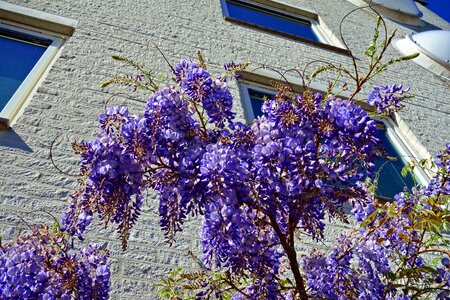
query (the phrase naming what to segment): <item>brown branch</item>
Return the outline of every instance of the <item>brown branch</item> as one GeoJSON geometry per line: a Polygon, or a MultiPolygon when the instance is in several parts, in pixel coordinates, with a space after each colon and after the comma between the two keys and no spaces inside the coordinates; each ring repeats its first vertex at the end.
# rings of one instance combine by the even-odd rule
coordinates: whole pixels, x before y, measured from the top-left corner
{"type": "Polygon", "coordinates": [[[59,137],[60,136],[56,136],[53,140],[49,148],[49,158],[52,164],[55,168],[56,170],[65,175],[72,177],[80,177],[81,175],[80,173],[76,174],[71,174],[64,171],[59,168],[56,164],[53,158],[53,149],[55,146],[56,141],[59,137]]]}
{"type": "Polygon", "coordinates": [[[297,255],[296,251],[294,247],[294,241],[292,238],[292,247],[286,239],[279,226],[274,216],[269,216],[270,222],[272,227],[276,233],[285,252],[289,260],[290,265],[292,273],[293,273],[296,285],[296,290],[299,294],[301,300],[308,300],[308,296],[306,292],[304,281],[302,277],[297,259],[297,255]]]}
{"type": "Polygon", "coordinates": [[[225,273],[226,277],[223,278],[226,283],[233,289],[245,296],[248,299],[250,299],[250,296],[244,292],[234,284],[229,273],[225,273]]]}
{"type": "Polygon", "coordinates": [[[427,249],[420,251],[417,252],[418,256],[419,254],[428,253],[435,253],[433,252],[445,254],[450,257],[450,251],[441,249],[430,248],[432,249],[427,249]]]}

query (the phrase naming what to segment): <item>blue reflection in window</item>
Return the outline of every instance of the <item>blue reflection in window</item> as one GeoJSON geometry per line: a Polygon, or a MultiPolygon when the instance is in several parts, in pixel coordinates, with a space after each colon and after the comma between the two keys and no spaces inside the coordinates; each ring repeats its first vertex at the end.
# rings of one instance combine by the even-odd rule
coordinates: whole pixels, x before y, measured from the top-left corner
{"type": "MultiPolygon", "coordinates": [[[[409,172],[406,177],[401,176],[401,171],[405,165],[400,154],[397,150],[388,136],[386,130],[382,129],[378,129],[378,137],[386,154],[390,157],[396,160],[385,159],[380,157],[375,160],[375,167],[378,174],[378,184],[376,194],[382,197],[391,199],[400,192],[404,191],[405,187],[410,193],[415,184],[414,179],[409,172]]],[[[255,118],[262,115],[261,109],[264,98],[271,99],[275,94],[266,93],[247,88],[253,112],[255,118]]]]}
{"type": "Polygon", "coordinates": [[[228,11],[229,17],[238,20],[251,24],[291,35],[302,38],[318,42],[320,42],[319,38],[313,30],[309,21],[294,17],[268,9],[254,5],[234,0],[227,0],[226,3],[228,11]]]}
{"type": "Polygon", "coordinates": [[[0,35],[0,111],[3,109],[16,91],[36,64],[46,50],[47,46],[33,43],[28,41],[22,40],[8,36],[0,35]]]}
{"type": "Polygon", "coordinates": [[[378,184],[376,194],[379,196],[387,198],[393,198],[397,193],[401,192],[406,188],[410,193],[415,184],[414,180],[409,171],[406,177],[401,175],[401,171],[405,164],[400,154],[396,149],[387,134],[386,130],[379,129],[378,133],[378,137],[384,149],[388,156],[393,158],[396,160],[392,160],[379,157],[375,160],[375,164],[378,174],[378,184]]]}
{"type": "Polygon", "coordinates": [[[253,113],[255,118],[262,115],[263,114],[261,109],[262,107],[263,102],[265,98],[269,99],[273,99],[274,94],[266,93],[265,93],[251,89],[247,89],[247,90],[249,94],[251,104],[253,113]]]}

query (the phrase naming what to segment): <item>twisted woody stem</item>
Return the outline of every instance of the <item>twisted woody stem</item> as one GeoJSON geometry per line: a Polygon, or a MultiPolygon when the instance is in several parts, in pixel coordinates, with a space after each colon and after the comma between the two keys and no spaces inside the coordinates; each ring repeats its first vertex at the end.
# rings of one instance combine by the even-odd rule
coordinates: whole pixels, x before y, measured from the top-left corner
{"type": "Polygon", "coordinates": [[[302,276],[301,275],[296,253],[293,240],[289,243],[279,226],[274,216],[269,216],[270,223],[276,233],[285,252],[288,258],[290,266],[291,271],[294,277],[296,286],[296,290],[299,294],[300,300],[307,300],[308,296],[306,292],[305,284],[302,276]]]}

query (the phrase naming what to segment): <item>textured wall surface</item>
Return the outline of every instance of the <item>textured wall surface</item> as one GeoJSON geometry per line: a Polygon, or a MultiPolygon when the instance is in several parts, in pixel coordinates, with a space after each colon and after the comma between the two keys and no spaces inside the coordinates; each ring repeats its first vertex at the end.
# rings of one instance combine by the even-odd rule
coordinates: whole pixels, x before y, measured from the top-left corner
{"type": "MultiPolygon", "coordinates": [[[[49,159],[49,145],[57,137],[60,142],[53,154],[54,160],[61,170],[70,174],[77,173],[77,160],[70,148],[70,140],[90,139],[95,133],[97,115],[103,110],[105,100],[117,92],[122,92],[110,100],[108,104],[127,104],[138,114],[143,107],[146,97],[119,89],[101,90],[99,84],[110,77],[132,71],[111,60],[109,55],[118,54],[132,58],[158,73],[168,74],[169,68],[153,45],[157,45],[173,64],[180,59],[195,56],[198,49],[202,52],[212,72],[220,72],[221,65],[232,60],[237,62],[250,61],[254,67],[263,65],[283,70],[295,67],[302,69],[309,61],[324,60],[340,65],[350,66],[350,59],[343,55],[224,21],[219,0],[119,0],[115,1],[83,0],[7,0],[13,3],[78,20],[79,24],[74,34],[64,45],[59,56],[33,96],[23,113],[8,131],[0,131],[0,233],[6,241],[16,236],[24,227],[14,215],[20,214],[32,223],[49,220],[45,215],[37,213],[25,214],[37,210],[45,210],[59,217],[67,202],[69,192],[76,188],[76,178],[57,171],[49,159]]],[[[192,221],[179,236],[175,245],[168,248],[158,227],[156,196],[149,196],[139,223],[132,232],[128,253],[122,254],[116,235],[112,229],[95,228],[90,230],[88,239],[108,246],[112,253],[112,299],[156,299],[150,293],[157,278],[175,266],[190,268],[195,266],[187,254],[188,249],[198,249],[196,224],[192,221]]],[[[412,85],[416,96],[401,114],[402,118],[432,155],[449,139],[450,112],[449,83],[411,62],[395,65],[375,80],[373,84],[389,84],[401,82],[407,86],[412,85]]],[[[340,18],[356,7],[346,0],[284,0],[285,3],[307,9],[318,14],[326,27],[338,38],[340,18]]],[[[373,32],[375,16],[367,11],[359,11],[348,18],[343,31],[357,58],[364,59],[362,54],[373,32]]],[[[440,28],[450,29],[450,25],[422,7],[425,22],[440,28]]],[[[396,29],[399,38],[415,29],[387,20],[388,31],[396,29]]],[[[236,85],[232,84],[239,118],[243,117],[236,85]]],[[[342,230],[342,226],[329,227],[329,234],[334,236],[342,230]]],[[[387,54],[388,58],[398,54],[391,46],[387,54]]]]}

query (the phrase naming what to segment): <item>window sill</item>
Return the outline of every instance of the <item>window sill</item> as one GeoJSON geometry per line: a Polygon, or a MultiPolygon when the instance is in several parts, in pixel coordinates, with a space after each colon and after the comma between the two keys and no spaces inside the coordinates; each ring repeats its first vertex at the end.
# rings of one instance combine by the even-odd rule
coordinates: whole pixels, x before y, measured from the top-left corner
{"type": "Polygon", "coordinates": [[[40,29],[43,29],[50,32],[70,36],[73,34],[78,24],[78,21],[72,19],[51,14],[33,9],[1,1],[0,2],[0,20],[4,20],[40,29]]]}
{"type": "MultiPolygon", "coordinates": [[[[249,71],[244,70],[239,72],[240,77],[239,82],[251,84],[255,84],[261,87],[265,87],[272,86],[272,83],[275,82],[281,84],[286,84],[287,81],[295,92],[301,93],[305,88],[301,83],[301,79],[288,74],[284,74],[282,78],[280,74],[273,71],[259,68],[255,69],[257,70],[249,71]]],[[[323,84],[312,82],[309,87],[312,91],[322,93],[327,90],[327,86],[323,84]]],[[[365,101],[361,101],[356,99],[355,102],[359,105],[365,110],[369,112],[373,112],[375,111],[374,107],[370,105],[365,101]]],[[[351,93],[347,91],[342,91],[336,88],[332,91],[338,93],[339,93],[341,97],[346,98],[350,97],[351,93]]]]}

